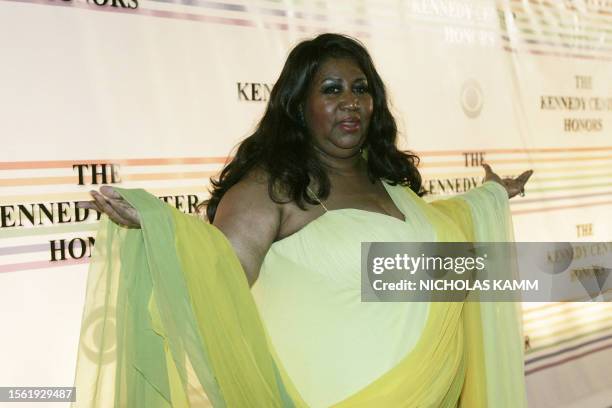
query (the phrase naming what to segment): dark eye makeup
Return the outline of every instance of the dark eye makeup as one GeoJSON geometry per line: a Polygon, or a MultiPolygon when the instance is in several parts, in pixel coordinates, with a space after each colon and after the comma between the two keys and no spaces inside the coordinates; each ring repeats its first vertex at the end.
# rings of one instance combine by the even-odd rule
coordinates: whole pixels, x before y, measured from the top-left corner
{"type": "Polygon", "coordinates": [[[338,84],[324,84],[321,89],[324,94],[334,94],[339,93],[343,89],[342,85],[338,84]]]}
{"type": "Polygon", "coordinates": [[[369,88],[367,84],[368,83],[358,83],[353,86],[353,92],[360,94],[369,93],[369,88]]]}
{"type": "MultiPolygon", "coordinates": [[[[343,91],[344,87],[341,81],[325,81],[321,87],[321,92],[324,94],[335,94],[339,93],[343,91]]],[[[354,93],[361,94],[369,93],[369,88],[367,82],[361,79],[355,82],[352,87],[352,90],[354,93]]]]}

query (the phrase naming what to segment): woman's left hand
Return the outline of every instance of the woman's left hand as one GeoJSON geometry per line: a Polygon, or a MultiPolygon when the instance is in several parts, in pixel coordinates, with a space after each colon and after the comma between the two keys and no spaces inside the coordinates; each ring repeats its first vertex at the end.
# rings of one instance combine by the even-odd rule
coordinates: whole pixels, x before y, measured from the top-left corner
{"type": "Polygon", "coordinates": [[[516,178],[502,178],[494,172],[488,164],[483,164],[485,171],[485,177],[483,182],[490,181],[494,181],[500,183],[506,190],[510,199],[518,194],[524,197],[524,187],[529,178],[533,174],[533,170],[529,170],[524,172],[516,178]]]}

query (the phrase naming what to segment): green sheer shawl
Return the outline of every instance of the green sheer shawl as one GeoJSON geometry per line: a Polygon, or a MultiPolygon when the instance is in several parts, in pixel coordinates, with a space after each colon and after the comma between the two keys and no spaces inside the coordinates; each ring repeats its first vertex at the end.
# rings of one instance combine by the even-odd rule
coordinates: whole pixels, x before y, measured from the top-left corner
{"type": "MultiPolygon", "coordinates": [[[[101,221],[89,273],[76,373],[77,406],[90,407],[205,407],[301,407],[306,405],[285,371],[270,342],[239,261],[225,236],[213,226],[168,206],[142,190],[118,190],[140,212],[142,229],[124,229],[105,219],[101,221]]],[[[426,329],[411,353],[394,368],[363,389],[336,405],[340,407],[423,407],[427,406],[504,407],[525,407],[522,346],[517,304],[500,303],[432,303],[426,329]],[[449,382],[439,381],[443,373],[430,369],[448,360],[462,366],[462,375],[449,382]],[[461,345],[456,340],[458,331],[463,332],[461,345]]],[[[489,182],[478,188],[452,199],[427,203],[409,191],[436,230],[439,241],[457,239],[444,228],[450,219],[462,230],[465,238],[472,241],[512,241],[512,229],[506,191],[496,183],[489,182]]]]}

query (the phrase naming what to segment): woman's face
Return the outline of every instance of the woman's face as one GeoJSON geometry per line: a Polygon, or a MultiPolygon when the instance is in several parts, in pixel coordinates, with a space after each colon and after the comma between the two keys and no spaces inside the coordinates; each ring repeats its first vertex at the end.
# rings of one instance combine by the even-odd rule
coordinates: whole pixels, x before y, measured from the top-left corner
{"type": "Polygon", "coordinates": [[[308,92],[304,107],[304,118],[316,149],[327,155],[336,158],[346,158],[351,157],[358,153],[366,138],[373,109],[373,100],[368,87],[366,76],[353,60],[346,58],[330,59],[324,62],[313,79],[308,92]]]}

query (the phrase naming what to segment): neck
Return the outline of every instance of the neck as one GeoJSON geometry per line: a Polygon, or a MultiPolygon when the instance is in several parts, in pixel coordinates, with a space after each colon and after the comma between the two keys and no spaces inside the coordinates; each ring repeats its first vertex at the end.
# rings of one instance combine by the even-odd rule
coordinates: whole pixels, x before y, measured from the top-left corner
{"type": "Polygon", "coordinates": [[[361,173],[365,168],[365,162],[360,151],[358,151],[354,154],[352,156],[341,158],[331,156],[320,150],[315,147],[316,152],[323,165],[330,174],[341,175],[355,175],[361,173]]]}

